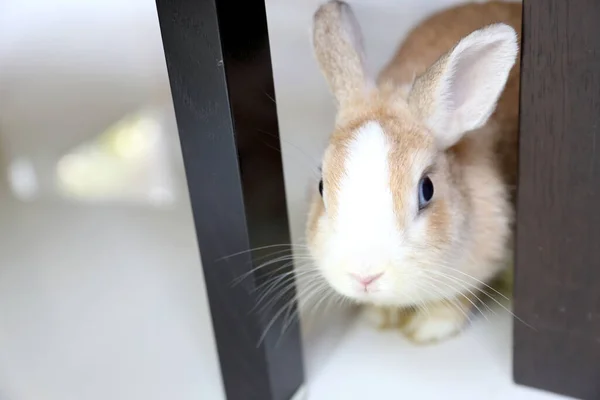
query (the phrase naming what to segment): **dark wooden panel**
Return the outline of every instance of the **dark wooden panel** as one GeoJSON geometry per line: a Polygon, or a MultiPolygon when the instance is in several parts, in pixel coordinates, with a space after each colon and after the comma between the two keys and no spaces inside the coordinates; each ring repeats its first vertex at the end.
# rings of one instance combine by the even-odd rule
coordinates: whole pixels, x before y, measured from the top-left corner
{"type": "Polygon", "coordinates": [[[514,343],[514,378],[519,383],[585,399],[600,399],[600,211],[600,85],[600,0],[524,0],[521,99],[520,151],[514,313],[532,325],[534,330],[515,320],[514,343]]]}
{"type": "MultiPolygon", "coordinates": [[[[279,309],[296,294],[293,289],[261,314],[253,310],[259,294],[255,289],[269,271],[252,274],[239,285],[232,285],[235,279],[251,271],[258,263],[261,252],[248,252],[252,248],[290,242],[284,187],[265,8],[263,0],[156,0],[197,235],[202,260],[225,388],[229,400],[281,400],[290,398],[303,381],[302,355],[299,326],[294,322],[282,336],[283,313],[271,324],[279,309]],[[260,346],[256,346],[266,328],[270,327],[260,346]],[[222,259],[235,253],[239,255],[222,259]]],[[[281,263],[273,263],[270,270],[282,268],[281,263]]],[[[289,266],[280,270],[283,274],[290,270],[289,266]]]]}

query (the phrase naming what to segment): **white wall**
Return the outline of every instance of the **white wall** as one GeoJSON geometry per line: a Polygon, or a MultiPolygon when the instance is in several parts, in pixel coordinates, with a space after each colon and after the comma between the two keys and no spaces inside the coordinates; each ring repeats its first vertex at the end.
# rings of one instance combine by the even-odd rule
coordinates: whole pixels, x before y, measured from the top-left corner
{"type": "Polygon", "coordinates": [[[149,101],[162,102],[169,98],[168,79],[165,73],[164,59],[154,2],[145,0],[95,0],[89,1],[67,0],[2,0],[0,8],[0,108],[1,134],[16,153],[51,154],[70,148],[83,139],[93,135],[127,111],[149,101]]]}

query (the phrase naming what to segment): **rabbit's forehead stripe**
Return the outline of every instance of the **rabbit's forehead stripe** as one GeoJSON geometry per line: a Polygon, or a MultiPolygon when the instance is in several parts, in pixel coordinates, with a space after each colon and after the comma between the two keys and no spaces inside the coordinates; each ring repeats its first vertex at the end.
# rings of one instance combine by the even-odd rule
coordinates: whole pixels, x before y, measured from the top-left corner
{"type": "Polygon", "coordinates": [[[404,218],[417,207],[415,192],[418,181],[430,161],[430,153],[427,149],[432,145],[434,139],[410,123],[410,119],[382,118],[365,119],[361,124],[354,124],[352,129],[339,132],[334,139],[325,157],[323,176],[326,189],[325,199],[328,214],[334,219],[340,220],[356,213],[368,215],[373,209],[380,213],[387,212],[385,218],[396,223],[398,228],[402,230],[406,222],[404,218]],[[348,215],[338,215],[344,212],[348,215]]]}
{"type": "Polygon", "coordinates": [[[336,228],[346,240],[359,248],[371,249],[384,246],[388,240],[398,240],[398,231],[394,209],[394,201],[390,186],[390,169],[389,165],[390,141],[381,124],[374,121],[368,121],[358,128],[348,139],[345,147],[346,153],[343,165],[343,170],[337,191],[337,208],[336,228]]]}

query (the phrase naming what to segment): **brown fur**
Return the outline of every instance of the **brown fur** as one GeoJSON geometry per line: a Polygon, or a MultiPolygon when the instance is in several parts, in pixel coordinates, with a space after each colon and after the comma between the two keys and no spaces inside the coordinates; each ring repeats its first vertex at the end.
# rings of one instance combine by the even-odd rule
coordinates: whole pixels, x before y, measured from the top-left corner
{"type": "MultiPolygon", "coordinates": [[[[502,22],[512,26],[520,37],[521,33],[521,22],[522,4],[493,1],[483,3],[469,3],[441,11],[428,18],[411,31],[392,59],[379,75],[378,86],[385,90],[412,83],[415,77],[423,74],[425,70],[456,44],[459,40],[475,30],[494,23],[502,22]]],[[[502,96],[499,101],[495,112],[488,123],[495,131],[491,140],[495,141],[494,151],[501,155],[501,169],[510,188],[516,187],[518,130],[520,69],[520,65],[517,61],[511,72],[502,96]]],[[[480,146],[480,143],[475,143],[471,140],[463,140],[453,150],[458,158],[469,157],[473,146],[480,146]]]]}

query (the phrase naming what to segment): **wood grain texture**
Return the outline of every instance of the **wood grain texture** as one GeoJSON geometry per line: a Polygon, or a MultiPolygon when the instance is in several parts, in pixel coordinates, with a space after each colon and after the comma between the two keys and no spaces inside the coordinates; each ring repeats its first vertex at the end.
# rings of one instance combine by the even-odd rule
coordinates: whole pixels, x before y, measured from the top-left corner
{"type": "MultiPolygon", "coordinates": [[[[295,308],[293,284],[286,293],[261,312],[255,307],[261,291],[256,289],[275,271],[280,274],[291,272],[291,264],[277,263],[253,273],[254,267],[264,261],[265,251],[249,251],[258,247],[290,242],[289,232],[265,8],[263,0],[157,0],[157,7],[194,218],[226,394],[229,400],[288,400],[303,382],[302,348],[298,323],[293,323],[283,332],[285,315],[293,315],[295,308]],[[289,313],[276,314],[285,303],[290,305],[289,313]],[[241,276],[249,276],[238,285],[233,284],[241,276]]],[[[283,247],[275,247],[276,251],[287,250],[283,247]]]]}
{"type": "Polygon", "coordinates": [[[532,325],[534,330],[515,320],[514,339],[514,378],[519,383],[584,399],[600,399],[600,214],[597,210],[600,200],[600,23],[600,2],[595,0],[524,0],[521,86],[520,147],[514,313],[532,325]]]}

